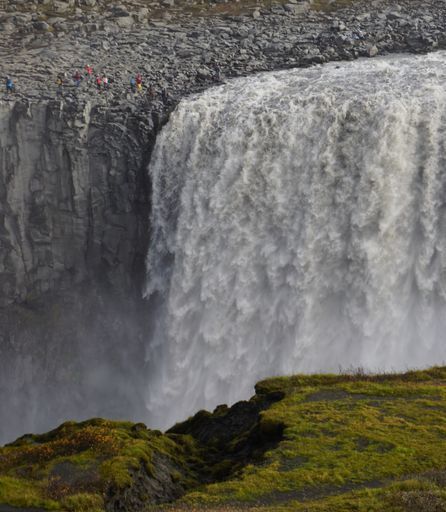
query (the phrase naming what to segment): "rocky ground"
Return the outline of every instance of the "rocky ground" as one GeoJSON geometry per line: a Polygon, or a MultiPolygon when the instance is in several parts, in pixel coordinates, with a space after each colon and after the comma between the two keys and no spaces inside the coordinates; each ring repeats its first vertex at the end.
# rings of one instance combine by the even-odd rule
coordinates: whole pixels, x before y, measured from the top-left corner
{"type": "Polygon", "coordinates": [[[68,81],[63,94],[74,99],[87,93],[97,102],[110,105],[124,101],[157,103],[148,93],[148,84],[152,85],[157,94],[165,87],[175,101],[190,92],[231,77],[259,71],[321,63],[332,60],[353,58],[402,51],[427,51],[445,46],[446,1],[442,0],[355,1],[341,0],[291,0],[287,4],[271,0],[254,2],[249,0],[229,3],[225,0],[214,3],[183,2],[177,5],[175,1],[113,3],[102,0],[40,0],[36,2],[14,0],[4,3],[5,12],[0,12],[0,73],[10,75],[15,79],[19,96],[37,99],[54,98],[56,94],[55,80],[58,73],[66,73],[68,81]],[[105,73],[114,81],[108,94],[97,93],[93,85],[84,83],[76,90],[70,78],[76,69],[82,70],[85,64],[91,64],[97,73],[105,73]],[[129,77],[139,71],[143,74],[146,87],[142,95],[135,98],[129,91],[129,77]]]}

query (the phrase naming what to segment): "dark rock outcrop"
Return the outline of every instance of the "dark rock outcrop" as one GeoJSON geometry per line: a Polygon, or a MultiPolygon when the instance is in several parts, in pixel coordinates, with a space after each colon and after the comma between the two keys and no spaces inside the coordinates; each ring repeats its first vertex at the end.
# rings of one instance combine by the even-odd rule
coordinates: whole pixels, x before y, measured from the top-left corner
{"type": "Polygon", "coordinates": [[[141,395],[143,388],[144,343],[148,332],[147,304],[142,301],[140,292],[148,236],[149,200],[150,186],[146,170],[157,124],[147,111],[104,110],[87,102],[48,101],[38,102],[24,101],[0,104],[0,416],[9,419],[0,425],[0,442],[29,427],[47,429],[49,418],[83,417],[92,406],[108,409],[108,416],[122,416],[125,412],[133,418],[132,407],[144,408],[141,395]]]}
{"type": "Polygon", "coordinates": [[[231,407],[220,405],[212,413],[202,410],[184,422],[175,425],[166,433],[192,436],[204,449],[204,465],[201,471],[201,480],[209,482],[224,479],[235,473],[250,462],[260,461],[264,453],[282,439],[284,426],[281,422],[270,423],[263,420],[261,412],[267,409],[274,403],[283,399],[285,394],[279,391],[271,393],[257,394],[250,400],[238,402],[231,407]]]}
{"type": "Polygon", "coordinates": [[[151,118],[146,111],[129,112],[100,109],[88,101],[72,103],[54,100],[46,102],[20,102],[0,105],[0,191],[1,203],[0,306],[24,302],[54,290],[63,291],[88,280],[111,286],[115,290],[129,290],[143,274],[143,263],[147,242],[149,207],[149,185],[146,170],[156,128],[151,118]]]}

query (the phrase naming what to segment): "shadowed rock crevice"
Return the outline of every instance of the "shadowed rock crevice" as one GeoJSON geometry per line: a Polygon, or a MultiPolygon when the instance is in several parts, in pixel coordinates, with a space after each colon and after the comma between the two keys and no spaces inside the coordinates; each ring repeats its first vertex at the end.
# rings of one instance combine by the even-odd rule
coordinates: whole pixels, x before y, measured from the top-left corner
{"type": "Polygon", "coordinates": [[[170,434],[190,435],[204,447],[203,455],[204,465],[200,472],[202,481],[206,482],[221,481],[237,473],[248,463],[257,463],[261,461],[265,452],[277,445],[283,437],[284,425],[279,421],[275,422],[267,421],[262,418],[262,411],[266,410],[274,403],[284,398],[284,393],[278,391],[264,394],[257,394],[249,401],[242,401],[235,404],[230,408],[225,405],[218,406],[213,413],[203,410],[184,422],[176,425],[166,432],[170,434]]]}

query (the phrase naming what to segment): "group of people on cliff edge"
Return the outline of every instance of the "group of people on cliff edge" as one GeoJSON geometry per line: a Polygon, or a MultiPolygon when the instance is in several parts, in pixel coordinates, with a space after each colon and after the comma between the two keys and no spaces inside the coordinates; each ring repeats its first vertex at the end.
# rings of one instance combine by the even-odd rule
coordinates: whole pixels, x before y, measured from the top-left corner
{"type": "MultiPolygon", "coordinates": [[[[85,80],[87,84],[92,84],[94,83],[98,92],[109,90],[114,79],[108,77],[104,72],[95,74],[93,67],[88,64],[84,66],[84,75],[77,69],[71,77],[75,87],[80,87],[81,83],[85,80]]],[[[143,76],[139,72],[135,75],[131,75],[129,84],[132,94],[141,93],[143,89],[143,76]]],[[[66,73],[61,73],[57,75],[56,84],[58,87],[58,93],[62,92],[63,88],[69,81],[66,73]]],[[[152,85],[147,87],[147,96],[152,99],[157,95],[152,85]]],[[[168,98],[168,93],[164,88],[161,92],[161,98],[165,103],[168,98]]]]}

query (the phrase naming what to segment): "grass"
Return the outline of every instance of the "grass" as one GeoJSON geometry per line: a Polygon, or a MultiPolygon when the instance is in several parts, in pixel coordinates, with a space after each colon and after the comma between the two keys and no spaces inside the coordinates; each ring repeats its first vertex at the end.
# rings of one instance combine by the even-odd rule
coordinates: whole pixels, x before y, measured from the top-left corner
{"type": "Polygon", "coordinates": [[[283,377],[261,381],[256,387],[256,396],[250,404],[267,403],[255,423],[234,432],[233,438],[219,437],[232,411],[221,407],[213,414],[201,412],[167,434],[146,429],[144,425],[96,419],[81,423],[68,422],[48,434],[24,436],[11,445],[0,449],[0,503],[74,512],[98,512],[104,510],[110,489],[132,489],[136,472],[143,468],[147,475],[156,477],[159,461],[173,460],[169,478],[180,483],[185,495],[171,505],[149,505],[152,496],[147,496],[147,510],[230,512],[234,511],[359,512],[440,512],[446,510],[446,450],[442,449],[446,436],[446,367],[423,371],[384,375],[323,375],[283,377]],[[203,441],[203,432],[214,432],[215,436],[203,441]],[[262,441],[266,450],[258,451],[262,441]],[[263,400],[274,395],[275,401],[263,400]]]}
{"type": "Polygon", "coordinates": [[[40,486],[28,481],[25,486],[23,479],[6,476],[0,476],[0,503],[4,503],[18,507],[42,507],[50,510],[57,509],[58,505],[55,501],[42,497],[42,490],[40,486]]]}
{"type": "Polygon", "coordinates": [[[198,510],[211,506],[213,511],[222,506],[239,508],[248,505],[260,507],[264,510],[328,511],[369,510],[412,510],[407,503],[430,500],[434,503],[444,501],[446,485],[428,481],[424,475],[433,470],[446,473],[446,451],[438,449],[446,438],[446,369],[436,368],[429,371],[394,375],[369,376],[365,375],[321,375],[271,379],[257,384],[257,393],[283,391],[286,397],[262,413],[261,424],[281,423],[285,426],[283,442],[267,453],[262,464],[246,466],[236,478],[206,486],[188,493],[182,499],[180,503],[198,510]],[[398,486],[406,481],[416,483],[415,489],[402,491],[398,486]],[[420,491],[420,482],[429,489],[420,491]]]}

